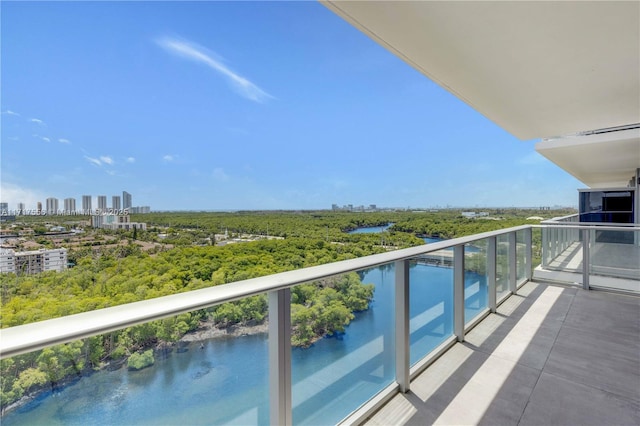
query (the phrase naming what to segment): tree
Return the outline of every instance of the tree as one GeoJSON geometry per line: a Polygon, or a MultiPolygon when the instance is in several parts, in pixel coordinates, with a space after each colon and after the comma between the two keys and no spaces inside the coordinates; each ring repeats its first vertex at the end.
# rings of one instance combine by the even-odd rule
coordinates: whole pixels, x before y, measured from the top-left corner
{"type": "Polygon", "coordinates": [[[155,361],[152,348],[142,353],[137,352],[132,354],[127,361],[127,365],[129,370],[138,370],[154,365],[155,361]]]}

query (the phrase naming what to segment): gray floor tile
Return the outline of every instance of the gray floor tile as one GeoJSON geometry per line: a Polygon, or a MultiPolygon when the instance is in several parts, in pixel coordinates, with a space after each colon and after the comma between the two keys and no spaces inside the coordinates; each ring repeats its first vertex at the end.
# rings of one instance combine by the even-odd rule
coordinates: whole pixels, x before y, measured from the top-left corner
{"type": "Polygon", "coordinates": [[[636,402],[623,399],[609,393],[547,374],[543,372],[520,421],[520,426],[559,425],[587,425],[600,426],[627,425],[631,426],[640,424],[640,405],[636,402]]]}
{"type": "Polygon", "coordinates": [[[565,325],[585,330],[598,331],[605,334],[619,334],[628,336],[632,338],[640,336],[640,298],[608,293],[581,291],[576,296],[565,321],[565,325]]]}
{"type": "Polygon", "coordinates": [[[490,315],[468,334],[464,343],[455,345],[411,383],[412,392],[397,396],[371,419],[369,424],[385,425],[468,424],[509,425],[640,425],[640,298],[533,283],[528,283],[502,305],[497,314],[490,315]]]}
{"type": "Polygon", "coordinates": [[[607,391],[628,398],[640,401],[640,339],[622,338],[618,335],[606,335],[594,332],[568,328],[563,328],[560,332],[544,369],[545,372],[607,391]]]}

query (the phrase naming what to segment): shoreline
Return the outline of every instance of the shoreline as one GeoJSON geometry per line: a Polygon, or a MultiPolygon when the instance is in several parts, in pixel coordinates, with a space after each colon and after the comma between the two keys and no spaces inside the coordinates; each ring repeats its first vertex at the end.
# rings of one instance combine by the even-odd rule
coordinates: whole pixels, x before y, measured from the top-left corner
{"type": "MultiPolygon", "coordinates": [[[[195,330],[187,333],[181,337],[178,341],[169,343],[165,342],[161,342],[149,347],[154,350],[154,355],[166,349],[178,349],[179,343],[186,343],[201,342],[212,339],[230,337],[238,337],[249,335],[259,334],[268,332],[268,323],[266,320],[259,324],[246,324],[242,325],[238,324],[222,327],[216,325],[211,321],[205,321],[200,323],[199,327],[195,330]]],[[[112,360],[103,364],[98,371],[90,369],[82,372],[79,376],[74,376],[63,379],[55,385],[54,389],[60,389],[74,384],[74,383],[99,371],[109,370],[110,371],[119,369],[126,365],[126,359],[112,360]]],[[[22,397],[18,400],[1,409],[0,417],[5,415],[27,404],[42,394],[53,390],[51,386],[47,386],[22,397]]]]}
{"type": "Polygon", "coordinates": [[[268,333],[268,323],[266,320],[258,324],[236,324],[224,327],[220,327],[214,324],[213,321],[207,321],[201,322],[199,327],[195,330],[187,333],[176,343],[185,342],[199,342],[211,339],[227,337],[238,337],[246,335],[250,335],[264,333],[268,333]]]}

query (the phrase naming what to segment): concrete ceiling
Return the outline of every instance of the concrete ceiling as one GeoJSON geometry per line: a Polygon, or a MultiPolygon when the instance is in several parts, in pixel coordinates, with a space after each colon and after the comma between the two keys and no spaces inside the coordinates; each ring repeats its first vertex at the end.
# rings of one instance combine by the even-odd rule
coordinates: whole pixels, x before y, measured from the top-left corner
{"type": "Polygon", "coordinates": [[[607,188],[626,187],[631,178],[636,175],[636,171],[640,166],[640,128],[585,136],[576,136],[564,138],[545,140],[536,144],[536,150],[541,154],[559,166],[590,187],[595,188],[607,188]]]}
{"type": "MultiPolygon", "coordinates": [[[[323,4],[413,67],[455,95],[507,131],[523,140],[558,136],[640,122],[640,1],[507,1],[344,1],[324,0],[323,4]]],[[[603,155],[612,157],[607,163],[610,168],[621,169],[622,174],[640,167],[640,162],[636,155],[640,140],[615,145],[620,152],[614,155],[610,144],[603,152],[590,151],[601,162],[603,155]],[[628,165],[630,157],[636,162],[628,165]]],[[[597,181],[587,176],[568,160],[572,157],[586,159],[583,155],[567,154],[564,150],[553,149],[543,154],[588,185],[597,181]],[[554,153],[561,153],[563,158],[553,159],[554,153]]],[[[570,143],[575,151],[579,146],[570,143]]]]}

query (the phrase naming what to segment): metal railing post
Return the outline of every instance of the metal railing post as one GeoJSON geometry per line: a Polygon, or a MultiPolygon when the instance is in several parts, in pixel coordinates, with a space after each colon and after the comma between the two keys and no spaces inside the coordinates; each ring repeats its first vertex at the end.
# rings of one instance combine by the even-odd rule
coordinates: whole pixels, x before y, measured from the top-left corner
{"type": "Polygon", "coordinates": [[[454,309],[454,332],[459,342],[464,341],[465,304],[464,293],[464,245],[462,244],[454,246],[454,301],[453,305],[454,309]]]}
{"type": "Polygon", "coordinates": [[[555,258],[557,257],[559,253],[557,248],[558,242],[558,229],[554,228],[551,228],[550,230],[549,228],[550,236],[549,242],[550,246],[550,252],[551,258],[555,258]]]}
{"type": "Polygon", "coordinates": [[[290,288],[269,292],[269,323],[268,327],[269,367],[270,413],[270,425],[292,425],[291,365],[291,323],[290,308],[291,292],[290,288]]]}
{"type": "Polygon", "coordinates": [[[549,266],[549,262],[550,256],[549,249],[548,245],[549,245],[548,239],[549,241],[549,229],[550,228],[546,227],[541,228],[542,245],[541,256],[542,256],[541,263],[543,267],[549,266]]]}
{"type": "Polygon", "coordinates": [[[525,239],[525,278],[527,281],[531,280],[533,275],[532,260],[533,255],[532,242],[532,236],[533,228],[530,227],[524,231],[525,239]]]}
{"type": "Polygon", "coordinates": [[[589,290],[590,286],[589,280],[590,276],[590,270],[589,266],[590,260],[590,247],[591,229],[582,229],[582,261],[583,289],[589,290]]]}
{"type": "Polygon", "coordinates": [[[497,241],[496,237],[488,237],[487,254],[487,277],[489,308],[492,313],[495,313],[497,308],[497,290],[496,286],[497,272],[497,241]]]}
{"type": "Polygon", "coordinates": [[[508,235],[508,253],[509,275],[509,289],[512,294],[516,294],[517,290],[517,241],[515,232],[510,232],[508,235]]]}
{"type": "Polygon", "coordinates": [[[396,365],[396,380],[402,393],[408,392],[410,387],[410,339],[409,318],[410,314],[409,305],[409,260],[395,261],[395,333],[396,347],[395,351],[396,365]]]}

